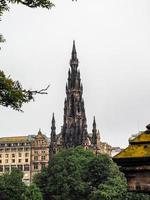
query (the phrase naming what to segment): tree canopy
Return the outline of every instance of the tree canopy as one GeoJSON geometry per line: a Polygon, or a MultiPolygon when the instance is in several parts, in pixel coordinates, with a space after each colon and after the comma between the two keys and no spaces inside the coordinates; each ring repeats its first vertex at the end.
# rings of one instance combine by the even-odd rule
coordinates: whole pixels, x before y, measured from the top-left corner
{"type": "Polygon", "coordinates": [[[44,169],[41,174],[34,177],[34,181],[40,189],[43,195],[44,200],[59,200],[57,199],[66,200],[74,200],[78,199],[82,200],[89,199],[101,199],[100,196],[104,200],[111,199],[109,197],[119,199],[127,189],[126,185],[126,181],[123,174],[119,170],[115,163],[106,155],[97,155],[99,156],[94,155],[92,151],[86,150],[80,147],[76,147],[78,148],[72,149],[64,150],[56,155],[51,161],[48,169],[44,169]]]}
{"type": "Polygon", "coordinates": [[[0,176],[0,199],[3,200],[43,200],[42,195],[39,189],[36,185],[31,184],[30,186],[27,186],[22,182],[23,174],[19,169],[15,168],[13,169],[12,169],[11,173],[6,173],[0,176]]]}
{"type": "Polygon", "coordinates": [[[64,150],[58,153],[51,161],[48,168],[43,169],[43,171],[39,174],[34,177],[34,182],[40,189],[43,195],[43,200],[74,200],[78,199],[83,200],[134,200],[136,195],[136,200],[140,200],[142,199],[146,200],[150,199],[150,195],[127,193],[127,183],[123,173],[120,172],[119,169],[109,156],[105,155],[95,155],[89,150],[85,150],[80,147],[76,147],[78,148],[72,149],[64,150]]]}

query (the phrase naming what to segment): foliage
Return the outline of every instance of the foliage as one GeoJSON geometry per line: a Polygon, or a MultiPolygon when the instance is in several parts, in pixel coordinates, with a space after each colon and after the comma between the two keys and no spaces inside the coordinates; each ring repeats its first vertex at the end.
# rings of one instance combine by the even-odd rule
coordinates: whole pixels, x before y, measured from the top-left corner
{"type": "Polygon", "coordinates": [[[118,200],[122,197],[127,190],[126,181],[123,175],[119,170],[115,163],[106,155],[102,155],[96,156],[90,150],[85,150],[80,147],[76,147],[78,148],[72,149],[64,150],[56,155],[51,161],[48,169],[43,172],[35,177],[34,181],[40,189],[43,194],[44,200],[76,200],[74,199],[87,200],[118,200]]]}
{"type": "Polygon", "coordinates": [[[31,8],[35,8],[40,7],[49,9],[53,6],[55,5],[50,1],[48,0],[0,0],[0,16],[2,15],[4,11],[8,11],[9,9],[9,5],[8,5],[9,3],[16,4],[22,4],[31,8]]]}
{"type": "Polygon", "coordinates": [[[6,173],[0,176],[0,200],[43,200],[42,195],[39,189],[36,185],[33,184],[29,186],[27,186],[22,182],[23,174],[19,169],[15,168],[13,169],[12,169],[11,173],[6,173]]]}
{"type": "Polygon", "coordinates": [[[125,195],[124,200],[150,200],[150,195],[141,193],[133,193],[135,192],[131,193],[133,192],[129,192],[125,195]]]}
{"type": "Polygon", "coordinates": [[[3,200],[23,200],[23,195],[25,191],[26,187],[24,183],[22,181],[23,173],[21,172],[17,169],[13,169],[11,173],[10,174],[8,173],[3,174],[5,175],[0,176],[0,199],[3,200]]]}
{"type": "Polygon", "coordinates": [[[31,185],[27,187],[24,195],[24,200],[42,200],[42,198],[43,200],[42,195],[39,189],[35,184],[31,184],[31,185]]]}
{"type": "Polygon", "coordinates": [[[43,89],[39,91],[24,90],[19,82],[17,81],[12,80],[10,77],[6,77],[6,76],[3,71],[0,71],[0,105],[7,107],[9,106],[10,107],[16,110],[21,111],[22,104],[25,103],[30,102],[28,101],[34,100],[34,98],[33,96],[38,93],[39,94],[47,94],[45,91],[47,90],[49,86],[45,89],[43,89]]]}

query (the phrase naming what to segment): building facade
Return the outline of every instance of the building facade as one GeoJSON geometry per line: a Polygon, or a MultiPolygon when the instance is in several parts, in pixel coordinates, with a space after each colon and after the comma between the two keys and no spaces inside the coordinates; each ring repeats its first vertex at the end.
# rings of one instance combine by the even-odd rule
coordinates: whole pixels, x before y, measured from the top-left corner
{"type": "Polygon", "coordinates": [[[38,133],[31,142],[31,166],[30,164],[31,182],[32,180],[32,179],[35,173],[36,173],[40,172],[43,167],[47,167],[48,166],[49,158],[49,140],[46,136],[42,134],[41,130],[40,129],[38,133]]]}
{"type": "Polygon", "coordinates": [[[24,173],[23,180],[28,186],[30,184],[35,173],[41,171],[42,167],[46,167],[48,165],[49,157],[49,139],[39,131],[37,135],[20,136],[12,137],[6,137],[0,138],[0,174],[2,174],[6,172],[10,172],[14,168],[18,168],[24,173]]]}
{"type": "Polygon", "coordinates": [[[30,161],[31,153],[31,147],[30,143],[29,138],[28,136],[18,136],[14,137],[8,137],[0,138],[0,174],[2,174],[6,172],[10,172],[12,169],[17,167],[18,168],[22,171],[24,172],[23,181],[27,184],[31,183],[30,182],[30,165],[31,159],[30,161]]]}
{"type": "Polygon", "coordinates": [[[56,135],[56,131],[54,115],[53,116],[52,121],[50,151],[51,158],[60,148],[67,148],[79,146],[82,146],[87,149],[92,149],[96,154],[99,153],[106,153],[110,155],[111,155],[111,146],[106,143],[102,142],[101,142],[99,130],[97,130],[95,117],[94,116],[93,122],[93,126],[92,133],[88,133],[87,128],[87,122],[84,104],[84,100],[82,96],[83,94],[83,86],[81,82],[80,74],[80,70],[78,68],[79,62],[77,56],[77,54],[75,45],[75,41],[74,40],[71,56],[70,63],[70,67],[68,73],[68,78],[66,86],[66,97],[64,103],[64,110],[63,125],[60,133],[56,135]]]}

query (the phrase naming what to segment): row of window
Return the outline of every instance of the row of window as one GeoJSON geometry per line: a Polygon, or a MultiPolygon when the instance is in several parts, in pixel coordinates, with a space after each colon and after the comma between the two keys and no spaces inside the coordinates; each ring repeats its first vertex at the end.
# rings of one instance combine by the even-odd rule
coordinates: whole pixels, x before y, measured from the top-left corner
{"type": "Polygon", "coordinates": [[[27,165],[3,165],[5,166],[1,165],[0,166],[0,172],[8,172],[14,168],[17,168],[21,170],[22,171],[29,171],[30,170],[30,166],[26,164],[27,165]]]}
{"type": "MultiPolygon", "coordinates": [[[[45,161],[46,160],[46,156],[41,156],[41,158],[40,160],[38,156],[34,156],[34,161],[41,161],[39,160],[45,161]]],[[[18,159],[18,163],[25,162],[29,162],[29,159],[27,158],[23,159],[18,159]]],[[[16,161],[16,159],[12,158],[14,159],[11,159],[12,164],[13,163],[17,162],[16,161]]],[[[10,159],[5,159],[5,163],[6,163],[10,162],[10,159]]],[[[3,161],[4,163],[4,161],[0,159],[0,165],[3,161]]],[[[8,158],[7,156],[6,158],[8,158]]]]}
{"type": "Polygon", "coordinates": [[[0,146],[3,147],[10,147],[23,146],[29,146],[31,144],[29,143],[0,143],[0,146]]]}
{"type": "MultiPolygon", "coordinates": [[[[12,155],[8,154],[5,154],[5,159],[6,157],[7,159],[10,155],[12,158],[16,157],[17,154],[10,154],[12,155]]],[[[20,153],[18,153],[18,157],[22,157],[24,154],[20,153]]],[[[25,153],[25,158],[26,157],[29,157],[29,153],[25,153]]],[[[4,155],[2,154],[0,154],[0,158],[2,158],[4,155]]]]}
{"type": "Polygon", "coordinates": [[[37,140],[33,142],[35,143],[34,144],[38,146],[39,145],[44,145],[45,144],[46,145],[48,143],[43,140],[37,140]]]}
{"type": "MultiPolygon", "coordinates": [[[[12,158],[11,163],[16,163],[16,161],[17,160],[13,159],[12,158]]],[[[18,163],[19,163],[23,162],[23,159],[18,159],[18,163]]],[[[7,159],[6,160],[5,158],[5,163],[7,163],[11,161],[7,159]]],[[[24,162],[30,162],[29,161],[29,159],[25,159],[24,162]]],[[[4,161],[0,160],[0,164],[4,161]]]]}
{"type": "Polygon", "coordinates": [[[34,153],[34,155],[38,155],[39,153],[46,154],[48,152],[46,150],[42,150],[41,152],[37,150],[35,150],[34,153]]]}
{"type": "Polygon", "coordinates": [[[0,152],[18,152],[19,151],[20,152],[25,151],[29,151],[31,149],[29,148],[0,148],[0,152]]]}
{"type": "MultiPolygon", "coordinates": [[[[34,163],[34,170],[39,170],[39,166],[38,163],[34,163]]],[[[42,168],[45,168],[46,166],[45,162],[44,164],[43,162],[41,165],[42,168]]]]}
{"type": "MultiPolygon", "coordinates": [[[[38,156],[34,156],[34,161],[36,161],[40,160],[38,156]]],[[[46,160],[46,156],[41,156],[41,160],[46,160]]]]}

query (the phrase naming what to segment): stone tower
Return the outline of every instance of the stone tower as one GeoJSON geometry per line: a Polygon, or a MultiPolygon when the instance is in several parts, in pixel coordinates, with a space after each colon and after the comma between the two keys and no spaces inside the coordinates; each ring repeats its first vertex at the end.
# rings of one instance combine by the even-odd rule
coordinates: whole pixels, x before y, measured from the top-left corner
{"type": "Polygon", "coordinates": [[[63,147],[74,147],[85,144],[87,139],[87,127],[85,111],[84,106],[84,101],[82,97],[83,92],[83,88],[80,77],[80,72],[78,68],[78,64],[79,64],[75,45],[75,41],[73,41],[73,45],[71,57],[70,62],[70,68],[68,72],[68,80],[66,86],[66,98],[64,104],[64,120],[62,130],[62,137],[63,147]]]}
{"type": "Polygon", "coordinates": [[[94,116],[93,124],[93,128],[91,133],[88,133],[87,128],[87,123],[84,105],[84,101],[82,97],[83,93],[83,87],[81,82],[80,73],[79,69],[78,68],[79,62],[77,56],[76,48],[75,45],[75,41],[73,41],[72,54],[71,52],[70,67],[68,73],[68,78],[66,86],[66,97],[64,103],[64,108],[63,125],[61,128],[61,132],[56,135],[56,129],[55,124],[54,113],[52,118],[51,135],[51,139],[49,149],[49,161],[54,155],[54,154],[61,150],[63,148],[67,148],[79,146],[83,146],[86,149],[91,149],[96,154],[102,153],[106,153],[110,155],[111,151],[111,146],[106,143],[102,142],[101,141],[100,134],[96,127],[96,121],[94,116]]]}

